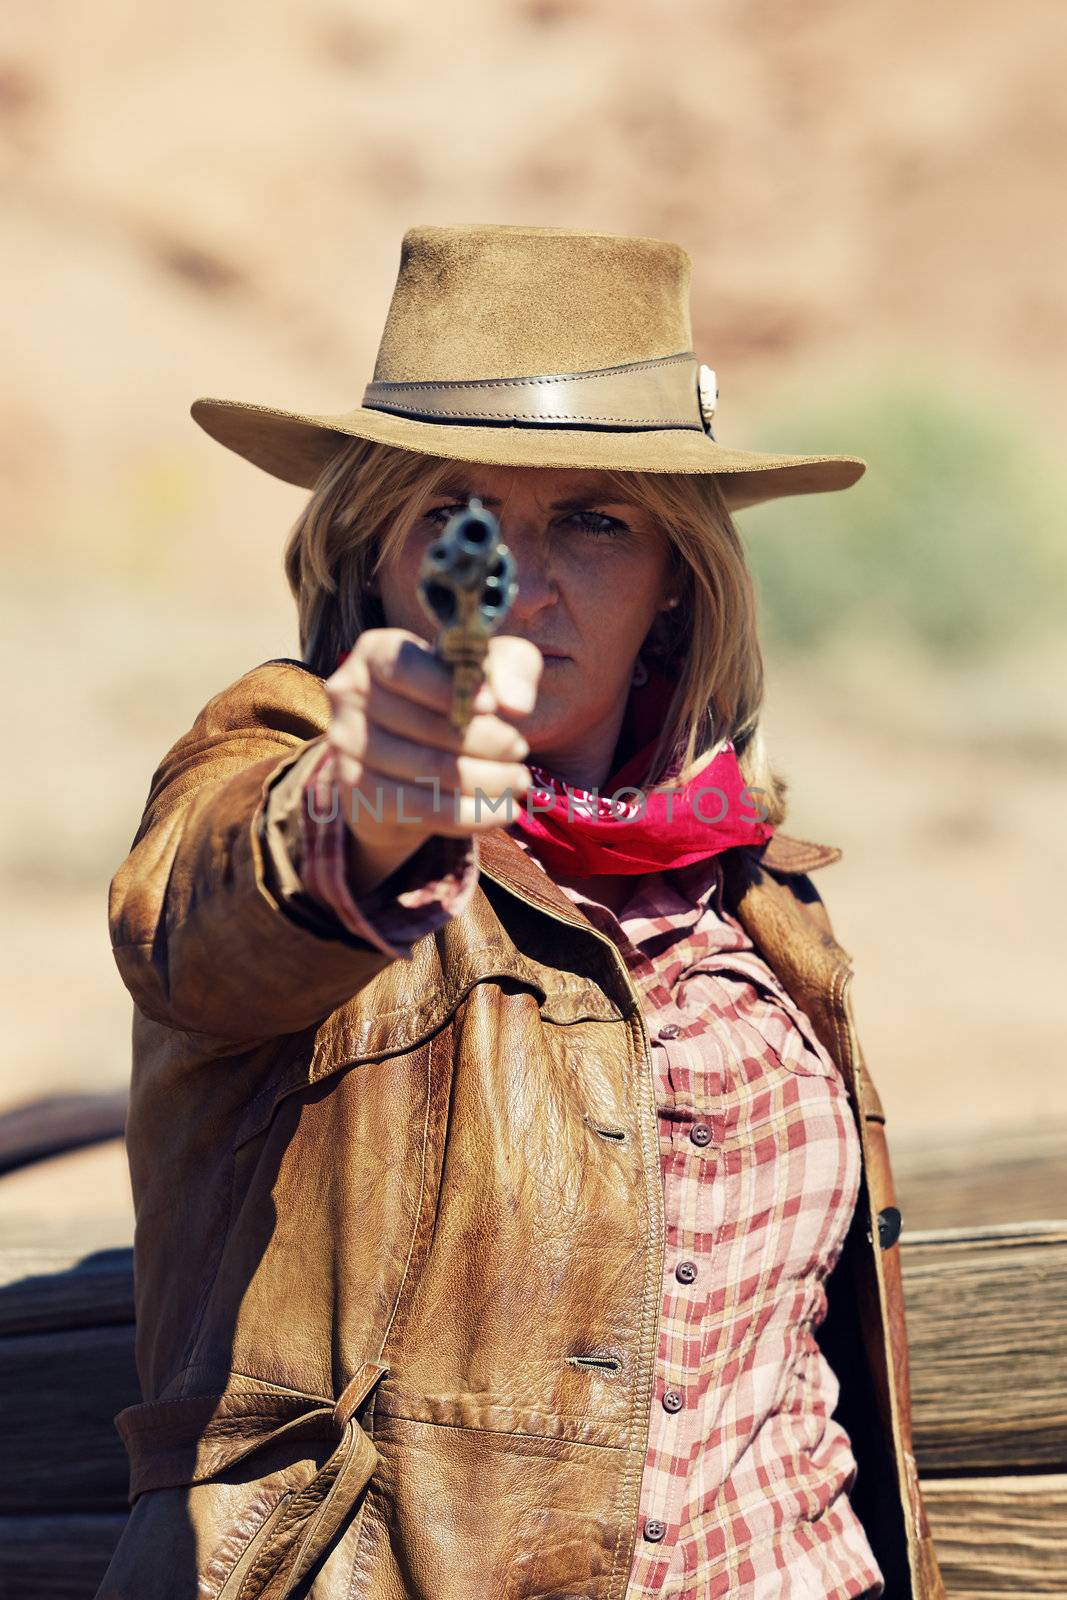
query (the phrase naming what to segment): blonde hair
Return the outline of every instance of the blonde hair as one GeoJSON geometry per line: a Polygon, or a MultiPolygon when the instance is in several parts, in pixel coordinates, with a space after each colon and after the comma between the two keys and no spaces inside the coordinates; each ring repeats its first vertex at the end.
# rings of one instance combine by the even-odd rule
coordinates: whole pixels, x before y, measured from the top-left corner
{"type": "MultiPolygon", "coordinates": [[[[733,741],[745,783],[756,792],[765,818],[777,827],[785,818],[787,781],[769,765],[759,724],[764,688],[763,660],[758,637],[756,594],[740,540],[715,475],[613,472],[606,476],[659,523],[670,539],[679,604],[658,617],[641,653],[677,663],[679,683],[645,784],[660,782],[673,757],[682,752],[680,779],[728,739],[733,741]]],[[[379,599],[368,588],[368,580],[406,537],[456,462],[364,440],[352,440],[330,460],[290,532],[285,549],[285,572],[298,609],[302,661],[323,678],[333,674],[338,658],[366,628],[386,625],[379,599]]]]}

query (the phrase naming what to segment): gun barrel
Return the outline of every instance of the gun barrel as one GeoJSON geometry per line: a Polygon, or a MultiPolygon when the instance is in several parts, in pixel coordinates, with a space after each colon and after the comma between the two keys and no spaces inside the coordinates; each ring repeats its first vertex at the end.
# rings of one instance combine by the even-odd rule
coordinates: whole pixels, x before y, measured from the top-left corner
{"type": "Polygon", "coordinates": [[[453,682],[452,725],[460,729],[466,726],[472,713],[472,703],[481,679],[490,636],[501,627],[517,592],[513,557],[501,540],[498,520],[473,496],[465,507],[455,514],[425,554],[419,576],[419,593],[424,609],[438,628],[436,647],[438,655],[452,666],[453,682]]]}

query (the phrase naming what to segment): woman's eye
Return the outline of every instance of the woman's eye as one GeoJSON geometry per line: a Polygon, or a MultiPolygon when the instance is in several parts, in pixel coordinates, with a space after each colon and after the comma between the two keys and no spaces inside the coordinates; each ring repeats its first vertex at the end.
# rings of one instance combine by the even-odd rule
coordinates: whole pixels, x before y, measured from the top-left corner
{"type": "Polygon", "coordinates": [[[437,523],[443,526],[454,514],[465,509],[465,504],[442,505],[426,512],[424,520],[437,523]]]}
{"type": "MultiPolygon", "coordinates": [[[[579,509],[571,512],[562,520],[575,524],[590,535],[610,537],[628,531],[625,523],[604,513],[586,509],[579,509]]],[[[424,519],[427,523],[441,527],[454,515],[466,508],[466,502],[439,506],[426,511],[424,519]]]]}
{"type": "Polygon", "coordinates": [[[571,513],[569,518],[591,534],[611,537],[627,531],[626,525],[619,520],[599,512],[588,510],[581,510],[571,513]]]}

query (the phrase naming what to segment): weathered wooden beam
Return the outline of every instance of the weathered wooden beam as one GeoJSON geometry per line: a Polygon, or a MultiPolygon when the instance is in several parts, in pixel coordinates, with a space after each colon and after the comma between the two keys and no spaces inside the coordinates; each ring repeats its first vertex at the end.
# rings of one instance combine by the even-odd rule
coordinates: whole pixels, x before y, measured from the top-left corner
{"type": "Polygon", "coordinates": [[[988,1226],[1067,1218],[1067,1124],[955,1135],[934,1140],[894,1139],[890,1128],[891,1151],[896,1191],[906,1231],[960,1228],[975,1230],[988,1226]]]}
{"type": "Polygon", "coordinates": [[[129,1091],[124,1087],[111,1091],[62,1094],[41,1097],[16,1106],[0,1114],[0,1174],[56,1154],[123,1136],[129,1091]]]}
{"type": "Polygon", "coordinates": [[[948,1596],[953,1600],[1011,1600],[1067,1594],[1067,1474],[991,1478],[952,1478],[924,1480],[924,1497],[948,1596]]]}
{"type": "Polygon", "coordinates": [[[0,1517],[0,1600],[93,1600],[125,1525],[126,1516],[115,1514],[0,1517]]]}
{"type": "Polygon", "coordinates": [[[127,1247],[82,1252],[76,1249],[31,1246],[0,1250],[0,1335],[134,1322],[132,1251],[127,1247]]]}
{"type": "Polygon", "coordinates": [[[921,1474],[968,1474],[978,1471],[1067,1470],[1067,1222],[1049,1222],[986,1228],[980,1231],[961,1229],[901,1235],[901,1254],[912,1373],[913,1422],[918,1462],[921,1474]]]}
{"type": "Polygon", "coordinates": [[[134,1364],[133,1325],[117,1325],[0,1338],[0,1392],[3,1396],[3,1448],[0,1452],[0,1514],[75,1511],[128,1511],[128,1458],[112,1420],[117,1412],[141,1398],[134,1364]]]}

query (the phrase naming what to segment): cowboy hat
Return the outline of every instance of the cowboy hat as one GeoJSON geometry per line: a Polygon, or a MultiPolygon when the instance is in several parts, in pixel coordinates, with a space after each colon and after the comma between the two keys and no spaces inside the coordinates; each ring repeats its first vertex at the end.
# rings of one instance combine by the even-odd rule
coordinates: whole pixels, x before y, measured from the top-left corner
{"type": "Polygon", "coordinates": [[[206,397],[195,400],[190,414],[214,439],[282,480],[311,489],[331,457],[352,437],[439,457],[486,464],[718,474],[729,504],[736,509],[782,496],[847,488],[865,471],[865,462],[852,456],[770,454],[727,448],[713,436],[716,374],[693,353],[689,303],[690,257],[679,245],[655,239],[588,233],[568,228],[501,225],[411,227],[403,236],[400,266],[371,381],[359,406],[338,414],[308,413],[206,397]]]}

